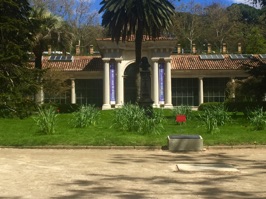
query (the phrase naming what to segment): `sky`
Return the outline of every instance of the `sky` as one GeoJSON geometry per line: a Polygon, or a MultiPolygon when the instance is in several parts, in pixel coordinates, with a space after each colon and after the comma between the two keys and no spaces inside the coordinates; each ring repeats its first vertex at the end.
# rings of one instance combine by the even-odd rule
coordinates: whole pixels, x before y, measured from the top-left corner
{"type": "MultiPolygon", "coordinates": [[[[252,6],[252,2],[251,4],[249,0],[194,0],[195,3],[199,3],[203,6],[206,6],[210,5],[215,2],[219,2],[223,5],[225,6],[229,6],[234,3],[241,3],[246,4],[252,6]]],[[[100,9],[101,8],[100,3],[102,0],[84,0],[86,1],[90,1],[92,6],[91,9],[92,12],[98,12],[100,9]]],[[[174,2],[175,6],[181,5],[182,3],[185,4],[191,1],[192,0],[181,0],[179,1],[177,0],[174,2]]],[[[97,20],[99,23],[100,25],[101,23],[101,16],[100,14],[97,20]]]]}
{"type": "MultiPolygon", "coordinates": [[[[252,5],[247,1],[249,0],[193,0],[196,2],[194,3],[199,3],[203,5],[207,5],[206,6],[218,1],[225,5],[229,6],[230,5],[234,3],[240,3],[252,5]]],[[[98,11],[100,9],[100,5],[99,5],[102,0],[90,0],[92,4],[92,10],[94,10],[98,11]]],[[[189,2],[191,0],[180,0],[180,2],[176,1],[178,3],[176,3],[177,5],[183,3],[189,2]]]]}

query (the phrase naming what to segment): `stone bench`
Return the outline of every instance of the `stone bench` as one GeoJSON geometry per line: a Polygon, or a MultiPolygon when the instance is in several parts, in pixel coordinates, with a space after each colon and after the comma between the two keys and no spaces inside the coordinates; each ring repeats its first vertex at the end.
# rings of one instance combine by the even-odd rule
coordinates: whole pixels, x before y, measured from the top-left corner
{"type": "Polygon", "coordinates": [[[173,152],[180,151],[198,151],[203,150],[203,140],[201,136],[199,135],[170,135],[167,137],[168,141],[168,150],[173,152]]]}

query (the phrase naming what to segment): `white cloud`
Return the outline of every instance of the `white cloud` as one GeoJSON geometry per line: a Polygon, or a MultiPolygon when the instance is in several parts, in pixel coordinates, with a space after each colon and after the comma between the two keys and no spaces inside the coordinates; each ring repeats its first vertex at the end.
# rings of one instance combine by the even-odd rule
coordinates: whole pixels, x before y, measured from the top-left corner
{"type": "Polygon", "coordinates": [[[260,8],[259,7],[258,5],[254,5],[252,0],[232,0],[232,3],[241,3],[256,7],[256,8],[260,8]]]}
{"type": "Polygon", "coordinates": [[[241,3],[251,5],[253,5],[252,0],[232,0],[233,3],[241,3]]]}
{"type": "Polygon", "coordinates": [[[251,3],[246,0],[233,0],[234,3],[242,3],[246,4],[251,3]]]}

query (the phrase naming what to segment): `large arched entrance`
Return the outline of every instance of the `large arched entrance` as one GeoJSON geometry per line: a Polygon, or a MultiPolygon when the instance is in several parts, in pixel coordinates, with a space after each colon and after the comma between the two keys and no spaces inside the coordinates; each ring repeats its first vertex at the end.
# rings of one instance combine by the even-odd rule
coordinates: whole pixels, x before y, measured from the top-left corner
{"type": "Polygon", "coordinates": [[[133,64],[128,65],[124,73],[124,103],[135,103],[136,101],[136,95],[137,91],[136,86],[136,82],[137,66],[136,68],[135,63],[131,63],[133,64]]]}

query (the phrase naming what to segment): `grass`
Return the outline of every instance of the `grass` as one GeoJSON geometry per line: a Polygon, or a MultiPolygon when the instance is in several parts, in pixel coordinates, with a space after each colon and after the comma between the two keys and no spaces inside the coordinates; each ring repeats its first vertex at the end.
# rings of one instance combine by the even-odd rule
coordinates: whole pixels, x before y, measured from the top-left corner
{"type": "Polygon", "coordinates": [[[0,146],[54,146],[58,145],[69,146],[69,145],[76,146],[164,146],[168,143],[166,139],[168,135],[179,134],[198,134],[203,137],[205,146],[218,145],[229,145],[260,144],[266,144],[266,130],[261,130],[257,131],[253,130],[252,126],[242,114],[232,115],[231,121],[223,126],[219,127],[219,132],[212,134],[206,132],[206,130],[201,121],[196,118],[197,112],[193,112],[192,118],[183,124],[176,124],[175,118],[170,110],[165,110],[164,112],[166,119],[163,132],[159,134],[140,134],[136,132],[129,132],[116,130],[115,128],[111,128],[113,115],[113,110],[106,111],[101,111],[100,120],[95,126],[89,126],[85,128],[75,128],[68,122],[72,119],[72,114],[58,114],[57,121],[55,128],[55,133],[51,134],[44,134],[40,132],[37,125],[32,117],[21,120],[19,119],[0,119],[0,146]]]}

